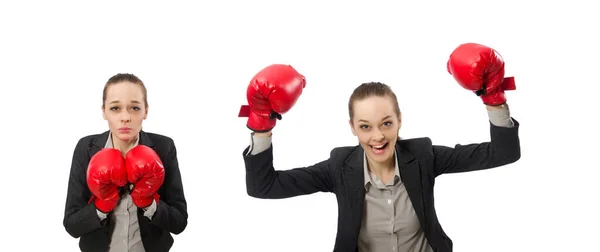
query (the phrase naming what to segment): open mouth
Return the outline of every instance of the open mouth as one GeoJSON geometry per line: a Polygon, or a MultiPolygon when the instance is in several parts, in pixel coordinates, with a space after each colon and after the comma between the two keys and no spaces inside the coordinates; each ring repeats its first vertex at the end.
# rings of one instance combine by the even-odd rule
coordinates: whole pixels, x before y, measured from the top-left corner
{"type": "Polygon", "coordinates": [[[390,143],[386,143],[382,145],[376,145],[378,146],[372,145],[370,145],[371,150],[376,153],[380,153],[384,152],[387,147],[389,144],[390,143]]]}

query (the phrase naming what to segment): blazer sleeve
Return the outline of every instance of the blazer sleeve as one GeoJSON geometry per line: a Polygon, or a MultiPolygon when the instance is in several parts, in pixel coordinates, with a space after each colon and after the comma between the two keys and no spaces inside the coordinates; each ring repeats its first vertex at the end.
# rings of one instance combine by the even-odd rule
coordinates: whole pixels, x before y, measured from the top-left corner
{"type": "Polygon", "coordinates": [[[252,146],[247,147],[243,153],[246,171],[246,185],[248,195],[256,198],[271,199],[278,199],[310,194],[318,192],[334,192],[334,182],[333,182],[330,162],[331,158],[320,162],[310,166],[276,171],[273,165],[273,145],[271,144],[267,149],[256,154],[247,154],[252,146]]]}
{"type": "Polygon", "coordinates": [[[151,223],[174,234],[179,234],[185,230],[188,222],[187,203],[185,198],[177,156],[177,151],[173,140],[171,140],[169,146],[167,157],[168,161],[165,170],[165,180],[159,194],[160,196],[155,213],[151,220],[151,223]]]}
{"type": "Polygon", "coordinates": [[[519,122],[513,118],[511,118],[514,124],[512,127],[508,127],[496,126],[490,122],[490,129],[491,141],[477,144],[462,145],[458,144],[453,148],[445,146],[441,146],[433,145],[434,163],[434,171],[436,176],[446,173],[453,173],[466,172],[493,168],[509,164],[515,162],[520,159],[521,154],[520,149],[520,142],[518,134],[519,122]]]}
{"type": "Polygon", "coordinates": [[[80,139],[74,151],[68,183],[67,195],[63,223],[66,230],[73,238],[78,238],[83,235],[102,228],[108,228],[107,219],[101,221],[98,215],[94,204],[88,204],[91,194],[87,185],[86,176],[88,161],[87,152],[88,146],[85,140],[80,139]]]}

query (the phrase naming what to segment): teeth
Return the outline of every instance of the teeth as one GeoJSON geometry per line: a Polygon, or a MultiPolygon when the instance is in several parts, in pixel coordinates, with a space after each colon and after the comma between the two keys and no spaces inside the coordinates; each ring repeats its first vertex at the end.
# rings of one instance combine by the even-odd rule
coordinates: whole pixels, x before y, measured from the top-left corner
{"type": "Polygon", "coordinates": [[[376,146],[371,146],[374,148],[384,148],[382,147],[386,144],[382,145],[376,146]]]}

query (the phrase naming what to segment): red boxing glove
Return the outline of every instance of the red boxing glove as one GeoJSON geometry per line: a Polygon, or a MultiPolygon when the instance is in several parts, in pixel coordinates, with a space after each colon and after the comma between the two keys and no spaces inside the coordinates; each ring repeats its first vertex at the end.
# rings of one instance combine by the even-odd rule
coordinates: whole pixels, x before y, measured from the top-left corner
{"type": "Polygon", "coordinates": [[[447,63],[447,70],[462,87],[468,90],[474,91],[476,95],[480,96],[484,104],[494,106],[506,103],[505,90],[515,90],[516,88],[513,77],[504,78],[504,62],[500,54],[493,49],[486,46],[474,43],[466,43],[458,46],[452,53],[447,63]]]}
{"type": "Polygon", "coordinates": [[[149,147],[142,145],[137,145],[126,154],[125,161],[128,180],[133,187],[130,190],[130,195],[134,204],[139,208],[144,208],[150,206],[153,200],[158,199],[158,195],[157,192],[164,182],[165,176],[164,166],[157,153],[149,147]]]}
{"type": "Polygon", "coordinates": [[[306,85],[305,77],[297,72],[294,68],[288,65],[278,64],[274,64],[265,68],[256,74],[251,81],[247,89],[247,95],[248,105],[243,105],[240,110],[239,117],[248,117],[247,127],[256,132],[267,132],[271,130],[275,127],[277,119],[281,120],[281,115],[289,111],[295,104],[301,94],[303,89],[306,85]]]}
{"type": "Polygon", "coordinates": [[[101,212],[108,213],[112,211],[116,206],[120,198],[119,191],[119,187],[125,186],[127,183],[127,171],[125,167],[125,160],[119,150],[111,148],[104,148],[94,155],[90,160],[86,175],[87,184],[91,192],[95,196],[89,201],[94,203],[95,207],[101,212]]]}

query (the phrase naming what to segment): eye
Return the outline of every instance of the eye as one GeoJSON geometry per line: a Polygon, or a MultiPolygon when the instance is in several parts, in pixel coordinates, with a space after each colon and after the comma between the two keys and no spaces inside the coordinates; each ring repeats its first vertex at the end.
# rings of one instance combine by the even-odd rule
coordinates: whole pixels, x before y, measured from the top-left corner
{"type": "Polygon", "coordinates": [[[367,125],[361,125],[360,128],[363,129],[368,129],[369,126],[367,125]]]}
{"type": "Polygon", "coordinates": [[[392,122],[386,122],[385,121],[384,126],[388,126],[387,127],[394,125],[393,124],[392,122]]]}
{"type": "Polygon", "coordinates": [[[115,107],[111,107],[110,110],[115,111],[119,109],[118,107],[114,106],[115,107]]]}
{"type": "Polygon", "coordinates": [[[135,105],[132,109],[136,111],[139,111],[140,109],[140,108],[136,106],[135,105]]]}

